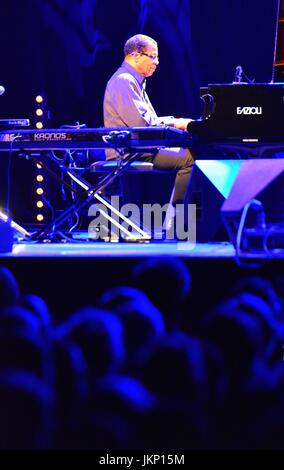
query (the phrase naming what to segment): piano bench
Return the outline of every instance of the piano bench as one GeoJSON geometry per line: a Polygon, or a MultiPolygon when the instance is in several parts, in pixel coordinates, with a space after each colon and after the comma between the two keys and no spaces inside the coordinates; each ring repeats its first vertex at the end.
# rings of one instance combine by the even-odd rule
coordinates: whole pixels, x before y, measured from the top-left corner
{"type": "MultiPolygon", "coordinates": [[[[113,170],[118,166],[118,162],[115,160],[111,160],[107,161],[98,161],[93,163],[90,168],[90,172],[93,173],[95,172],[106,173],[113,170]]],[[[154,167],[153,163],[149,162],[137,161],[133,161],[132,163],[127,166],[126,167],[123,171],[141,171],[143,172],[154,171],[154,167]]]]}
{"type": "MultiPolygon", "coordinates": [[[[123,169],[121,173],[104,189],[104,194],[109,196],[114,195],[119,195],[122,199],[123,203],[133,202],[139,205],[143,203],[153,203],[157,202],[163,204],[167,203],[170,198],[176,172],[175,170],[162,170],[154,167],[154,163],[137,160],[135,160],[123,169]]],[[[110,173],[118,166],[118,162],[115,160],[96,161],[91,165],[89,171],[96,181],[110,173]]]]}
{"type": "MultiPolygon", "coordinates": [[[[173,169],[160,169],[155,167],[153,163],[144,161],[137,160],[131,163],[124,168],[123,172],[150,172],[162,174],[174,174],[177,172],[173,169]]],[[[102,160],[91,163],[90,170],[91,173],[105,173],[109,172],[113,170],[118,166],[118,162],[115,160],[102,160]]]]}

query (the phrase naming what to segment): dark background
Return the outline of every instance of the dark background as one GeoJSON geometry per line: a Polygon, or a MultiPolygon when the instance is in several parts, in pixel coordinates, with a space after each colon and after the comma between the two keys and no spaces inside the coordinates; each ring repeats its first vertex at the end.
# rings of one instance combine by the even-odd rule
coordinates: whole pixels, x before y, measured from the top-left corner
{"type": "Polygon", "coordinates": [[[124,42],[133,34],[144,33],[156,39],[159,44],[160,64],[155,76],[148,81],[148,91],[159,115],[167,114],[198,117],[200,112],[199,87],[212,83],[228,83],[233,81],[236,66],[241,65],[248,76],[258,82],[267,82],[271,81],[277,10],[277,0],[261,1],[255,0],[70,0],[1,0],[0,28],[1,62],[0,84],[5,86],[6,92],[0,99],[0,118],[34,117],[34,97],[39,93],[45,93],[51,114],[51,123],[55,127],[78,120],[90,126],[102,126],[102,105],[103,91],[107,80],[121,62],[124,42]]]}
{"type": "MultiPolygon", "coordinates": [[[[158,115],[199,118],[202,108],[198,89],[210,83],[231,83],[234,79],[236,66],[241,65],[247,76],[257,82],[271,82],[278,0],[261,1],[257,0],[42,0],[1,0],[0,23],[1,63],[0,83],[7,90],[0,98],[0,118],[30,118],[32,128],[35,124],[35,96],[40,93],[45,96],[47,108],[50,112],[49,127],[59,127],[64,124],[84,123],[89,127],[101,126],[103,93],[107,80],[123,60],[123,45],[130,36],[139,33],[144,33],[156,39],[159,45],[160,64],[156,73],[148,82],[147,89],[158,115]]],[[[34,220],[34,172],[31,164],[12,156],[10,171],[6,159],[2,153],[0,165],[0,204],[20,222],[34,220]],[[9,188],[10,198],[7,202],[9,188]]],[[[52,182],[49,186],[49,199],[56,183],[52,182]]]]}

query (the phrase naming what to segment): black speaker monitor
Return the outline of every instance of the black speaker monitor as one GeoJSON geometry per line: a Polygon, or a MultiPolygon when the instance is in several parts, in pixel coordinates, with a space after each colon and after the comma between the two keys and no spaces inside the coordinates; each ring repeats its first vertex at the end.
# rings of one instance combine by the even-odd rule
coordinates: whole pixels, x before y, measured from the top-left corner
{"type": "Polygon", "coordinates": [[[224,201],[228,196],[238,173],[243,163],[243,160],[197,160],[193,168],[189,185],[188,200],[189,204],[196,204],[196,236],[197,242],[222,241],[228,240],[227,236],[220,214],[221,207],[224,201]]]}
{"type": "Polygon", "coordinates": [[[226,226],[230,240],[236,245],[236,236],[244,209],[248,211],[251,205],[252,210],[255,214],[252,220],[255,225],[251,226],[251,221],[248,217],[248,227],[263,230],[277,224],[284,226],[284,159],[256,159],[245,161],[241,166],[230,192],[221,209],[221,214],[226,226]],[[261,209],[265,217],[265,225],[264,218],[258,217],[261,209]]]}

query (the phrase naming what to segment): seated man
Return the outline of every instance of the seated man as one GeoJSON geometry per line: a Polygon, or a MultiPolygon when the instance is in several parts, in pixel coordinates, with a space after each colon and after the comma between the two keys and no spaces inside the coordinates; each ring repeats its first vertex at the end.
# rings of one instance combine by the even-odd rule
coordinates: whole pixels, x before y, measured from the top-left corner
{"type": "MultiPolygon", "coordinates": [[[[158,46],[155,40],[145,35],[139,34],[127,40],[124,47],[124,60],[122,64],[109,80],[106,87],[103,106],[104,112],[104,127],[138,127],[167,125],[186,130],[190,119],[176,118],[170,116],[158,117],[150,101],[145,89],[146,85],[146,78],[152,76],[159,64],[158,55],[158,46]]],[[[194,159],[189,149],[173,148],[157,150],[156,154],[144,156],[143,160],[152,162],[156,168],[168,170],[172,169],[177,171],[174,189],[171,202],[174,207],[178,204],[184,203],[189,178],[194,159]]],[[[113,159],[118,156],[117,152],[109,148],[106,152],[107,159],[113,159]]]]}

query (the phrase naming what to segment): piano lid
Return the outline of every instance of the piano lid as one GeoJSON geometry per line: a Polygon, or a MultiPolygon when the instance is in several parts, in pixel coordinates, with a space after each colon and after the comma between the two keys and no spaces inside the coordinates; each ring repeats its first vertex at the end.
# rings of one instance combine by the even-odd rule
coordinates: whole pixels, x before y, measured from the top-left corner
{"type": "Polygon", "coordinates": [[[204,142],[284,142],[284,84],[209,84],[208,87],[201,88],[201,97],[205,103],[203,119],[199,121],[192,122],[188,128],[189,132],[198,135],[204,142]]]}

